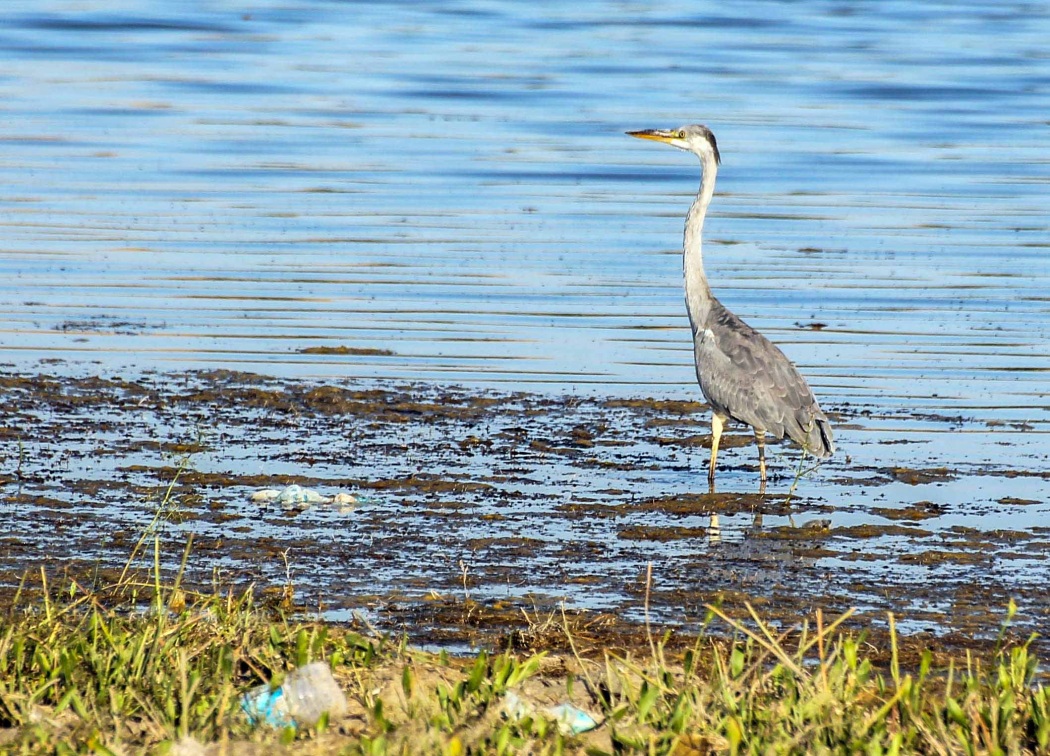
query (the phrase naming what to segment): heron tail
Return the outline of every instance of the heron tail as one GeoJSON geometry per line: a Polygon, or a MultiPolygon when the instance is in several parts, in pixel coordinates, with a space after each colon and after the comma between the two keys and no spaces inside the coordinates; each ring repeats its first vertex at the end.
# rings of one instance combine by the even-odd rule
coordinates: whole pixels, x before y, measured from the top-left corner
{"type": "Polygon", "coordinates": [[[835,452],[832,430],[829,422],[819,409],[805,430],[806,436],[802,444],[807,452],[820,459],[830,457],[835,452]]]}

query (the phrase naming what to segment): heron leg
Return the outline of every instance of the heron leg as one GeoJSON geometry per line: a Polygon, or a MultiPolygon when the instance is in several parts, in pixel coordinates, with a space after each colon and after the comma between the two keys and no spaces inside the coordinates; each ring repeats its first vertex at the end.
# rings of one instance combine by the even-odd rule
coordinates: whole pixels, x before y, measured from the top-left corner
{"type": "Polygon", "coordinates": [[[717,454],[721,435],[723,430],[725,419],[716,413],[713,413],[711,424],[712,429],[711,442],[711,450],[708,479],[711,486],[714,485],[717,454]]]}
{"type": "Polygon", "coordinates": [[[758,449],[759,461],[760,481],[763,487],[766,480],[765,447],[765,431],[757,429],[755,429],[755,436],[758,449]]]}

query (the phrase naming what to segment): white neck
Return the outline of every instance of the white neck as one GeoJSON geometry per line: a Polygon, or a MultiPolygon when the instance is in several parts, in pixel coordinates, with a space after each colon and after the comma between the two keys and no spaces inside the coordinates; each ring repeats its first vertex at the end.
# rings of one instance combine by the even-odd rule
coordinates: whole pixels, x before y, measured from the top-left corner
{"type": "Polygon", "coordinates": [[[701,184],[696,198],[689,210],[686,219],[683,247],[683,267],[685,283],[685,296],[687,308],[694,335],[703,327],[708,315],[713,298],[703,269],[702,250],[702,229],[707,209],[713,196],[717,171],[717,164],[712,154],[701,156],[702,172],[701,184]]]}

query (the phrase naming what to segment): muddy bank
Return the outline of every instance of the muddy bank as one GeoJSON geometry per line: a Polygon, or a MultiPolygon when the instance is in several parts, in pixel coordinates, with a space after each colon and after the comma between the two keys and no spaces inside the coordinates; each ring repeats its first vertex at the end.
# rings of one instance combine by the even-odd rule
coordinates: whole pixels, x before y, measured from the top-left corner
{"type": "Polygon", "coordinates": [[[516,637],[524,645],[562,601],[584,633],[626,645],[636,641],[645,617],[686,634],[696,630],[711,601],[741,612],[746,599],[770,620],[789,624],[819,606],[828,614],[858,607],[858,623],[879,626],[887,609],[898,613],[903,631],[947,645],[978,644],[992,637],[1011,597],[1021,606],[1017,632],[1042,628],[1050,609],[1045,593],[1050,527],[1047,509],[1050,470],[1037,447],[1046,435],[1039,429],[996,427],[962,417],[880,413],[870,407],[832,407],[842,452],[814,471],[789,446],[773,447],[770,486],[759,494],[755,450],[743,428],[730,435],[720,458],[719,490],[710,494],[705,479],[707,416],[701,403],[477,392],[431,385],[311,384],[222,371],[115,378],[0,374],[0,491],[8,525],[0,539],[0,585],[9,595],[27,574],[71,572],[90,582],[120,569],[147,527],[155,522],[167,570],[176,568],[188,537],[194,538],[186,579],[206,586],[216,574],[286,601],[291,583],[295,605],[337,621],[359,615],[382,630],[406,632],[417,642],[454,646],[516,637]],[[329,495],[342,491],[356,495],[356,507],[289,509],[250,501],[252,491],[296,483],[329,495]],[[951,453],[958,433],[972,434],[965,452],[951,453]]]}

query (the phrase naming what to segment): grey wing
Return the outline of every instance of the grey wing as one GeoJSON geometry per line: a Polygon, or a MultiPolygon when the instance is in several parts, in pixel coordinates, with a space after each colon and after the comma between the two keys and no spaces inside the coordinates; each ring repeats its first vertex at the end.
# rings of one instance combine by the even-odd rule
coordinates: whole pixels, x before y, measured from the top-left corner
{"type": "Polygon", "coordinates": [[[698,379],[703,393],[716,411],[781,439],[786,434],[814,456],[827,457],[835,451],[830,425],[805,380],[783,353],[763,336],[731,313],[726,310],[718,320],[711,323],[712,327],[698,332],[693,340],[698,379]]]}

